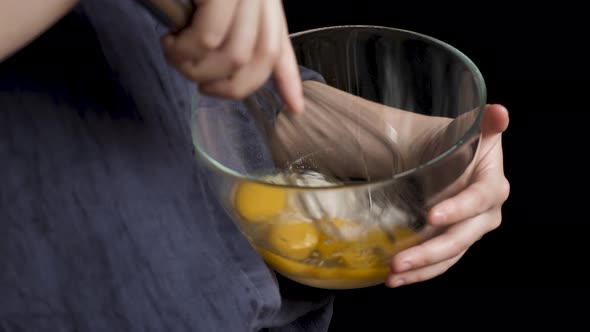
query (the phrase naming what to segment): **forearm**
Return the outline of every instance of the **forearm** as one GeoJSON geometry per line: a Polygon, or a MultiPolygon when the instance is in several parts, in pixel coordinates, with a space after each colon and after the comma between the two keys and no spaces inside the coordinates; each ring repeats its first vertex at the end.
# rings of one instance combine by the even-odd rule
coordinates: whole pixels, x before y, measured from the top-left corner
{"type": "Polygon", "coordinates": [[[36,38],[54,24],[75,6],[78,0],[0,0],[0,62],[1,62],[36,38]]]}

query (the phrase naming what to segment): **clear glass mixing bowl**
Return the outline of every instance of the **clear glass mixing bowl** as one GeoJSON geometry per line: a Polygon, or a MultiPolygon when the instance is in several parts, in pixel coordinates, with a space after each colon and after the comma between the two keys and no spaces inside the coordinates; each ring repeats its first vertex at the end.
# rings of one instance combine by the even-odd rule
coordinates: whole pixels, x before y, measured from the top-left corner
{"type": "Polygon", "coordinates": [[[393,28],[372,26],[335,26],[292,34],[292,41],[302,73],[306,106],[305,113],[294,115],[285,108],[271,80],[252,95],[239,102],[195,95],[191,125],[198,161],[206,166],[209,184],[218,199],[247,239],[272,269],[293,280],[314,287],[337,289],[361,288],[382,283],[389,270],[392,256],[404,249],[427,240],[442,230],[428,225],[424,219],[431,206],[456,193],[464,187],[479,145],[480,123],[486,100],[485,84],[481,73],[468,57],[444,42],[418,33],[393,28]]]}

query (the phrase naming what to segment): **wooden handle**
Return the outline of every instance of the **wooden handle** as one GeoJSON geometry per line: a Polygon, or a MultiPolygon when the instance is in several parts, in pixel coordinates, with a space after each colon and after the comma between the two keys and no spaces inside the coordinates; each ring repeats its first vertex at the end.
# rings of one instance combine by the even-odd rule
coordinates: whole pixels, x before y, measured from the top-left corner
{"type": "Polygon", "coordinates": [[[179,30],[190,24],[190,20],[195,9],[192,0],[137,0],[143,5],[155,16],[165,24],[174,30],[179,30]]]}

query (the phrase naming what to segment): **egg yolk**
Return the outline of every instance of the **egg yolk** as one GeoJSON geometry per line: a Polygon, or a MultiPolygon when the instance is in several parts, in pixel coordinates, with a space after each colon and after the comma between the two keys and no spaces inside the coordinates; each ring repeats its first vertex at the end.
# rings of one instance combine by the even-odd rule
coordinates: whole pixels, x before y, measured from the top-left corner
{"type": "Polygon", "coordinates": [[[281,213],[285,209],[287,200],[285,190],[281,188],[254,183],[242,183],[237,186],[235,194],[235,206],[239,215],[246,220],[253,223],[258,223],[267,222],[281,213]]]}
{"type": "Polygon", "coordinates": [[[389,239],[385,233],[380,230],[373,230],[366,233],[362,230],[362,226],[347,220],[337,219],[329,221],[330,225],[324,225],[324,227],[334,227],[335,234],[328,234],[322,233],[317,248],[318,253],[325,259],[341,259],[343,263],[350,267],[369,267],[378,265],[380,258],[375,251],[380,250],[385,254],[390,253],[393,249],[393,244],[389,239]]]}
{"type": "Polygon", "coordinates": [[[393,248],[393,244],[384,232],[375,230],[376,231],[371,231],[358,241],[350,243],[344,248],[342,249],[341,258],[346,265],[354,268],[357,267],[375,267],[383,263],[383,255],[388,255],[392,253],[393,248]]]}
{"type": "Polygon", "coordinates": [[[354,232],[357,227],[354,223],[342,219],[337,218],[327,221],[321,219],[320,224],[323,228],[331,231],[321,233],[317,249],[318,252],[323,258],[328,259],[333,258],[332,256],[337,254],[346,247],[347,243],[342,237],[349,235],[354,232]],[[330,234],[333,230],[336,234],[330,234]]]}
{"type": "Polygon", "coordinates": [[[235,189],[234,202],[237,213],[247,222],[258,224],[269,223],[263,234],[269,247],[264,249],[255,247],[266,262],[277,271],[300,278],[307,278],[321,280],[380,280],[389,273],[389,266],[385,261],[387,257],[420,242],[419,236],[411,229],[397,228],[392,231],[390,237],[380,229],[365,231],[362,226],[352,221],[342,219],[322,220],[319,227],[315,224],[298,220],[279,220],[288,209],[287,191],[282,188],[255,183],[241,183],[235,189]],[[310,257],[315,257],[324,260],[338,260],[340,266],[317,266],[300,261],[310,257]]]}
{"type": "Polygon", "coordinates": [[[363,268],[353,269],[345,267],[320,267],[294,261],[275,254],[269,251],[259,248],[256,249],[268,265],[278,272],[291,277],[305,279],[313,284],[315,280],[321,280],[330,281],[330,284],[323,284],[329,288],[341,288],[343,280],[346,283],[344,288],[351,287],[356,287],[363,284],[367,281],[379,282],[386,277],[390,270],[388,266],[363,268]]]}
{"type": "Polygon", "coordinates": [[[296,260],[301,260],[308,257],[315,249],[319,240],[319,233],[315,226],[311,223],[293,222],[286,222],[272,225],[268,233],[267,241],[279,254],[285,257],[296,260]]]}
{"type": "Polygon", "coordinates": [[[311,276],[316,268],[314,266],[303,263],[297,262],[280,256],[275,254],[270,251],[259,248],[256,248],[258,252],[269,266],[281,273],[294,276],[307,277],[311,276]]]}

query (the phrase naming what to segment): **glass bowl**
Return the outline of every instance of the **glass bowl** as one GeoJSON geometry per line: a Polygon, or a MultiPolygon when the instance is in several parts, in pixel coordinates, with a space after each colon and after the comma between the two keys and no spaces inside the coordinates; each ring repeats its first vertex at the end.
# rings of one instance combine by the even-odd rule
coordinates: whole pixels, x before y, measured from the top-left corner
{"type": "Polygon", "coordinates": [[[199,162],[206,165],[208,182],[217,199],[247,239],[271,268],[294,281],[314,287],[330,289],[346,289],[366,287],[382,283],[389,271],[392,256],[400,251],[429,239],[444,229],[426,224],[426,216],[430,207],[464,188],[479,146],[480,122],[486,101],[485,82],[478,69],[467,56],[444,42],[412,31],[376,26],[334,26],[291,34],[291,39],[302,74],[306,107],[303,113],[295,115],[286,109],[271,79],[255,93],[239,101],[195,95],[191,123],[192,135],[199,162]]]}

